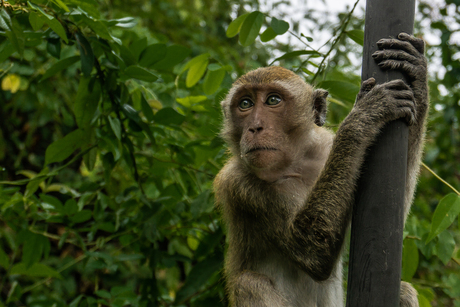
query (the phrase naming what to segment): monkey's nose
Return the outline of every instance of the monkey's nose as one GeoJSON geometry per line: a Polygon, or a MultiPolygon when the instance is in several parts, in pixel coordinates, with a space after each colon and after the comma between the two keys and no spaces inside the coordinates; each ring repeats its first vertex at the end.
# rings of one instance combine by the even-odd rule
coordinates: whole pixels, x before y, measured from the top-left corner
{"type": "Polygon", "coordinates": [[[263,127],[259,126],[255,127],[251,127],[248,129],[251,133],[255,134],[256,133],[260,133],[263,129],[263,127]]]}

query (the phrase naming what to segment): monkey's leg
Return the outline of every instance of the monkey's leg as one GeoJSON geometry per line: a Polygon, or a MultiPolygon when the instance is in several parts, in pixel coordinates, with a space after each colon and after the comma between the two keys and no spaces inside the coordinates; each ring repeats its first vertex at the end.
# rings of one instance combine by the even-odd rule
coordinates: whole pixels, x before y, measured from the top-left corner
{"type": "Polygon", "coordinates": [[[287,305],[285,300],[275,288],[271,280],[267,276],[251,271],[244,271],[237,276],[229,285],[231,305],[233,307],[286,307],[287,305]]]}
{"type": "Polygon", "coordinates": [[[401,282],[400,297],[400,307],[419,307],[419,305],[417,295],[417,291],[413,288],[411,284],[406,282],[401,282]]]}

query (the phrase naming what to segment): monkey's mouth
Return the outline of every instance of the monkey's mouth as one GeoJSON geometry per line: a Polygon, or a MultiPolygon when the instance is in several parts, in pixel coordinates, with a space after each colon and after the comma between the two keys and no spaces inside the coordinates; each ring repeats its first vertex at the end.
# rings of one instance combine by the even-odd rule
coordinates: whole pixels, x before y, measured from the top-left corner
{"type": "Polygon", "coordinates": [[[248,154],[253,152],[262,151],[278,151],[278,149],[269,147],[255,147],[250,149],[245,153],[248,154]]]}

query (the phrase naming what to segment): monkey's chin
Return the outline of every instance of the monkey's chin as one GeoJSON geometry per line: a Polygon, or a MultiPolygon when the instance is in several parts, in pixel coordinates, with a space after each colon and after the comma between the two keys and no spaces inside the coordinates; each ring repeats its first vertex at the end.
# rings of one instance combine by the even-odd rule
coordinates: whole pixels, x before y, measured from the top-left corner
{"type": "Polygon", "coordinates": [[[256,170],[263,171],[268,171],[271,169],[279,167],[279,165],[283,160],[283,154],[280,150],[272,149],[257,149],[249,152],[244,155],[244,159],[250,167],[256,170]]]}

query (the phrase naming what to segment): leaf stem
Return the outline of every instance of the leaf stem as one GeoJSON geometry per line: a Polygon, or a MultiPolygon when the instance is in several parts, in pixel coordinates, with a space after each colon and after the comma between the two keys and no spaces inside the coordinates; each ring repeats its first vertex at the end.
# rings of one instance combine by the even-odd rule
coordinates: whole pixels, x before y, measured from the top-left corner
{"type": "Polygon", "coordinates": [[[422,161],[422,165],[431,173],[439,180],[446,185],[451,189],[458,195],[460,196],[460,192],[457,190],[451,185],[443,179],[438,175],[430,168],[424,163],[422,161]]]}

